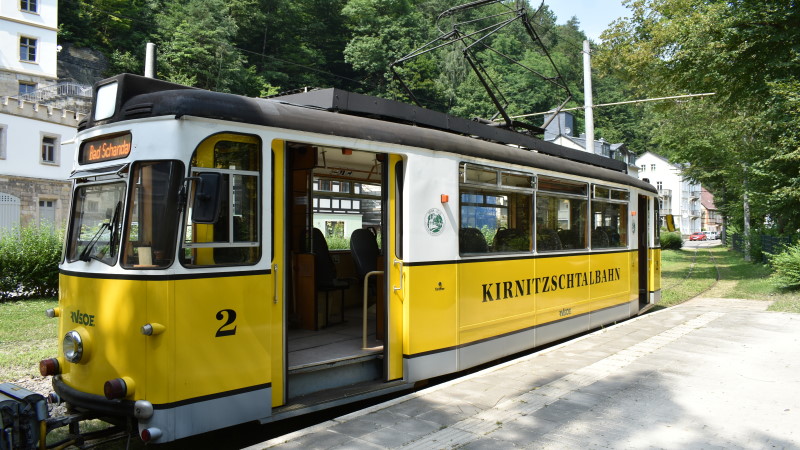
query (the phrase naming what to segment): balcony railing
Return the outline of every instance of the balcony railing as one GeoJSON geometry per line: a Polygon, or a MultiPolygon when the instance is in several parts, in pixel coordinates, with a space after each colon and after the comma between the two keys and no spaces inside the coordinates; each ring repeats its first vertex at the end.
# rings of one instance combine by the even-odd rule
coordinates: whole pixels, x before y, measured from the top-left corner
{"type": "Polygon", "coordinates": [[[82,112],[88,112],[91,103],[93,91],[91,86],[87,86],[74,83],[63,82],[52,85],[46,86],[26,94],[20,95],[19,99],[25,101],[42,105],[50,106],[82,112]]]}
{"type": "Polygon", "coordinates": [[[661,197],[671,197],[672,195],[672,190],[670,189],[658,189],[658,195],[661,197]]]}

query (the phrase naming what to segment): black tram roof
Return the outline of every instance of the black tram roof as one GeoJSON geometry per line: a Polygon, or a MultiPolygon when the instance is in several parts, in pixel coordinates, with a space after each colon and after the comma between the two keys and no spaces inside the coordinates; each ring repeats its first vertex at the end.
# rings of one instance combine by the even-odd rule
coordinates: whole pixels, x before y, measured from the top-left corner
{"type": "Polygon", "coordinates": [[[417,147],[533,167],[633,186],[656,193],[654,186],[626,174],[627,165],[623,162],[565,147],[516,132],[398,102],[335,89],[327,89],[266,99],[260,99],[203,90],[130,74],[122,74],[97,83],[94,90],[95,102],[99,87],[118,82],[116,108],[111,118],[97,121],[91,115],[78,126],[81,130],[104,124],[139,118],[173,115],[177,117],[193,116],[303,131],[417,147]]]}

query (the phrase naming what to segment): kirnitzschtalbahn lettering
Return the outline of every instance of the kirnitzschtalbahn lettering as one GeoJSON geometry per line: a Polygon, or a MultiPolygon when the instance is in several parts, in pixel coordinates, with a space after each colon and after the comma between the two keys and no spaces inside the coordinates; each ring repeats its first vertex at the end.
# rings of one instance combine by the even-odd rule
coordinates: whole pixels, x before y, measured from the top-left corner
{"type": "Polygon", "coordinates": [[[515,298],[536,294],[600,284],[621,280],[620,267],[598,270],[523,279],[482,284],[483,292],[483,302],[515,298]]]}

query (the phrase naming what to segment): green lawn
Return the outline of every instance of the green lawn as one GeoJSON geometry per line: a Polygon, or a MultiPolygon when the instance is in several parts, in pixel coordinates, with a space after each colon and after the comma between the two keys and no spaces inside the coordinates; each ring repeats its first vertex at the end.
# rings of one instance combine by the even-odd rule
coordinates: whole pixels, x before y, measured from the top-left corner
{"type": "Polygon", "coordinates": [[[41,359],[57,356],[57,319],[49,318],[45,315],[46,309],[57,307],[57,299],[40,299],[0,303],[0,382],[9,381],[28,376],[39,376],[38,363],[41,359]]]}
{"type": "Polygon", "coordinates": [[[740,254],[723,246],[708,248],[686,248],[679,250],[666,250],[662,252],[662,307],[672,306],[699,295],[715,298],[733,298],[775,301],[769,309],[775,311],[800,312],[800,292],[782,289],[770,277],[771,269],[766,265],[745,262],[740,254]]]}

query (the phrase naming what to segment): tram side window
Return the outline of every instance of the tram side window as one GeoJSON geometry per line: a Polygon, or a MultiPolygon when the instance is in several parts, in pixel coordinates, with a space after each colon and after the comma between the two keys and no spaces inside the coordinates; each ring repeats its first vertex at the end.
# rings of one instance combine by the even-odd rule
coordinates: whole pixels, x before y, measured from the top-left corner
{"type": "Polygon", "coordinates": [[[629,191],[599,186],[594,186],[592,205],[592,227],[591,240],[593,249],[612,248],[623,248],[628,246],[628,213],[629,191]]]}
{"type": "Polygon", "coordinates": [[[499,253],[506,252],[531,252],[533,180],[532,176],[467,164],[462,164],[461,168],[459,245],[461,254],[499,253]]]}
{"type": "Polygon", "coordinates": [[[541,176],[537,179],[536,220],[536,239],[537,251],[541,252],[587,248],[588,243],[586,229],[587,219],[588,185],[583,183],[541,176]]]}
{"type": "Polygon", "coordinates": [[[199,146],[191,162],[190,177],[198,177],[203,173],[217,173],[220,178],[219,212],[212,222],[193,223],[192,216],[194,192],[199,188],[199,181],[192,182],[189,197],[189,203],[185,221],[181,258],[182,265],[191,266],[244,265],[257,263],[261,256],[260,227],[261,144],[259,139],[251,136],[225,134],[210,137],[199,146]]]}
{"type": "Polygon", "coordinates": [[[131,176],[130,198],[128,202],[126,226],[126,236],[121,263],[123,267],[139,269],[170,267],[174,259],[179,207],[178,206],[178,194],[184,166],[179,161],[155,161],[153,162],[139,162],[134,165],[131,176]]]}

